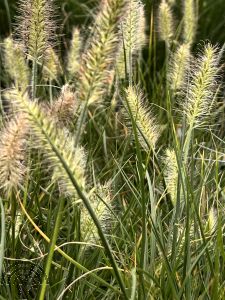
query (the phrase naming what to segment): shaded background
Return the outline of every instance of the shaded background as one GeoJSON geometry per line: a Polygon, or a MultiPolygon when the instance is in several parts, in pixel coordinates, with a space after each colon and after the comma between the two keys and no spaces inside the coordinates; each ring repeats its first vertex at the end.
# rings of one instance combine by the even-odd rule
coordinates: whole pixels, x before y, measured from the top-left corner
{"type": "MultiPolygon", "coordinates": [[[[197,41],[199,41],[208,39],[213,42],[224,43],[225,41],[225,0],[199,0],[199,23],[197,41]]],[[[101,1],[97,0],[56,0],[56,5],[58,8],[58,19],[60,26],[60,31],[66,36],[70,34],[72,26],[77,25],[81,25],[91,20],[86,18],[90,15],[90,11],[101,1]]],[[[17,0],[0,0],[0,36],[2,38],[8,35],[15,20],[15,16],[19,1],[17,0]]],[[[155,13],[156,8],[160,1],[161,0],[144,0],[146,7],[146,14],[150,17],[151,8],[153,7],[155,13]]],[[[180,12],[182,0],[177,1],[176,9],[178,20],[180,12]]]]}
{"type": "MultiPolygon", "coordinates": [[[[85,42],[89,32],[88,28],[92,22],[94,16],[95,10],[100,2],[100,0],[54,0],[55,6],[55,17],[58,28],[57,31],[57,53],[63,65],[69,45],[73,26],[78,26],[81,30],[85,42]]],[[[159,104],[158,99],[162,98],[162,91],[157,91],[156,85],[161,75],[165,82],[166,75],[162,73],[165,61],[165,45],[157,39],[157,10],[161,0],[142,0],[145,4],[145,9],[148,25],[146,29],[147,35],[150,31],[150,24],[153,24],[153,31],[156,36],[154,40],[157,43],[148,48],[148,43],[143,51],[143,57],[141,69],[143,70],[142,83],[145,89],[145,93],[152,97],[152,102],[159,104]],[[158,71],[162,74],[158,77],[158,71]],[[152,54],[151,48],[154,49],[152,54]]],[[[225,42],[225,0],[195,0],[199,7],[198,16],[198,29],[196,39],[196,43],[193,47],[194,52],[198,48],[202,46],[203,41],[209,41],[213,44],[219,44],[220,48],[225,42]]],[[[9,35],[16,23],[16,17],[18,14],[18,7],[21,0],[0,0],[0,42],[9,35]]],[[[173,8],[177,26],[182,19],[182,4],[184,0],[173,0],[177,3],[173,8]]],[[[0,86],[4,87],[8,86],[6,82],[1,59],[0,54],[0,86]]]]}

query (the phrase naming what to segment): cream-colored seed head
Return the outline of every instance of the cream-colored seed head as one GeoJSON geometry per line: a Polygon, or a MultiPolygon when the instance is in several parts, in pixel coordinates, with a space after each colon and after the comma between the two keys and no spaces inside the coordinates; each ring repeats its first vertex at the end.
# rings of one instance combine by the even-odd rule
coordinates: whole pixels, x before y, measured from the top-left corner
{"type": "Polygon", "coordinates": [[[116,61],[119,49],[118,31],[120,22],[126,11],[128,0],[106,0],[101,1],[99,14],[97,15],[93,34],[89,41],[87,49],[84,53],[81,60],[81,64],[78,75],[78,100],[87,102],[88,105],[95,104],[102,102],[104,99],[103,95],[106,93],[109,80],[111,79],[112,70],[116,61]]]}
{"type": "Polygon", "coordinates": [[[52,47],[48,47],[50,48],[46,49],[46,54],[44,58],[43,73],[43,78],[45,81],[49,81],[56,80],[59,75],[61,71],[61,67],[60,63],[59,58],[56,53],[52,47]]]}
{"type": "Polygon", "coordinates": [[[170,194],[171,200],[174,206],[176,204],[177,194],[178,174],[178,167],[176,155],[175,151],[172,149],[166,149],[165,158],[164,156],[165,166],[165,173],[164,171],[165,176],[165,180],[167,188],[167,192],[170,194]]]}
{"type": "Polygon", "coordinates": [[[174,22],[172,13],[170,5],[165,1],[167,0],[162,0],[159,6],[158,17],[158,25],[160,38],[168,44],[170,44],[174,37],[174,22]]]}
{"type": "Polygon", "coordinates": [[[10,37],[8,37],[8,38],[4,40],[4,59],[5,67],[12,80],[14,81],[15,86],[23,91],[25,91],[29,84],[29,80],[30,72],[27,63],[26,63],[24,50],[21,44],[17,43],[10,37]]]}
{"type": "Polygon", "coordinates": [[[143,148],[147,151],[149,150],[149,147],[155,148],[157,140],[158,140],[159,136],[159,127],[152,113],[149,109],[148,110],[143,102],[143,95],[137,87],[134,87],[130,86],[126,91],[126,98],[128,107],[127,108],[127,112],[132,114],[132,117],[137,127],[137,130],[140,142],[143,148]]]}
{"type": "Polygon", "coordinates": [[[67,69],[72,79],[75,76],[79,69],[80,65],[80,59],[81,43],[82,45],[81,39],[80,32],[78,28],[74,28],[72,34],[72,38],[69,51],[68,53],[67,64],[67,69]]]}
{"type": "Polygon", "coordinates": [[[144,45],[146,41],[146,36],[145,32],[146,24],[144,10],[144,6],[142,2],[138,0],[130,0],[128,7],[128,12],[126,16],[121,24],[121,34],[123,42],[121,45],[120,53],[118,57],[117,66],[118,72],[120,78],[125,78],[125,69],[129,75],[132,71],[133,62],[132,61],[133,56],[138,55],[140,51],[144,45]]]}
{"type": "Polygon", "coordinates": [[[35,101],[30,101],[27,95],[22,94],[17,90],[13,90],[15,100],[18,108],[24,115],[24,117],[27,121],[37,142],[37,146],[41,148],[44,152],[47,160],[54,171],[54,179],[59,182],[62,190],[65,194],[76,196],[76,191],[66,170],[65,165],[70,168],[70,172],[76,180],[81,190],[85,189],[85,164],[86,162],[84,152],[81,147],[75,147],[74,137],[63,129],[59,128],[53,118],[46,114],[35,101]],[[60,159],[60,158],[64,161],[64,166],[60,159]]]}
{"type": "Polygon", "coordinates": [[[51,117],[53,117],[56,122],[57,123],[67,127],[69,125],[70,125],[74,118],[74,116],[79,106],[79,103],[76,97],[75,93],[74,93],[69,85],[63,85],[61,93],[59,97],[56,101],[54,101],[50,108],[50,113],[51,117]]]}
{"type": "Polygon", "coordinates": [[[177,49],[171,56],[169,64],[168,76],[167,74],[169,84],[171,89],[176,93],[178,91],[182,89],[186,81],[185,81],[187,73],[188,73],[191,55],[190,48],[189,44],[181,44],[177,49]]]}
{"type": "Polygon", "coordinates": [[[217,210],[213,207],[211,207],[209,211],[208,218],[208,223],[207,221],[208,229],[210,234],[214,234],[213,233],[216,229],[216,228],[218,221],[217,210]]]}
{"type": "Polygon", "coordinates": [[[194,0],[183,0],[183,11],[184,17],[183,15],[184,21],[183,32],[183,36],[185,43],[187,43],[192,44],[194,40],[196,34],[197,22],[197,18],[195,8],[195,4],[194,0]]]}
{"type": "Polygon", "coordinates": [[[216,88],[216,82],[218,75],[218,49],[210,44],[206,44],[204,50],[203,54],[198,57],[193,63],[192,67],[192,72],[188,89],[187,94],[187,100],[183,106],[183,110],[186,115],[187,119],[187,124],[192,128],[200,126],[204,121],[209,114],[213,105],[213,100],[216,88]]]}
{"type": "Polygon", "coordinates": [[[46,50],[52,45],[54,38],[55,25],[53,19],[54,12],[53,5],[53,0],[20,0],[20,4],[19,9],[21,15],[18,19],[18,26],[17,31],[21,41],[23,43],[27,53],[30,59],[39,60],[39,61],[43,59],[46,53],[46,50]]]}
{"type": "Polygon", "coordinates": [[[23,114],[19,114],[5,125],[5,127],[1,133],[0,140],[0,189],[6,194],[10,193],[12,190],[16,190],[22,183],[27,169],[25,165],[26,151],[26,141],[28,130],[28,125],[25,119],[23,114]]]}
{"type": "MultiPolygon", "coordinates": [[[[86,178],[85,174],[86,158],[84,150],[82,147],[75,147],[74,143],[74,139],[67,133],[65,131],[64,136],[68,135],[67,136],[62,143],[64,148],[63,151],[63,155],[68,155],[67,157],[68,161],[70,160],[72,164],[69,166],[77,181],[78,182],[81,189],[84,190],[86,186],[86,178]]],[[[58,183],[60,192],[66,196],[73,197],[77,198],[77,193],[72,183],[69,179],[65,171],[60,164],[56,164],[54,168],[53,178],[53,181],[57,181],[58,183]]]]}

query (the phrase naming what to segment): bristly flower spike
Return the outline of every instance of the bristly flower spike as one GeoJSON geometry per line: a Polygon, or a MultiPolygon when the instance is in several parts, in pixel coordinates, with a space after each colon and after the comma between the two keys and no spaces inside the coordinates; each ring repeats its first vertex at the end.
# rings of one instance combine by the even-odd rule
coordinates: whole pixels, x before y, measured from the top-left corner
{"type": "Polygon", "coordinates": [[[18,90],[14,89],[11,93],[15,100],[18,109],[23,114],[38,142],[38,146],[44,151],[46,158],[54,171],[54,178],[59,181],[64,192],[70,195],[76,195],[76,191],[66,171],[64,166],[60,161],[59,157],[61,157],[64,162],[70,169],[71,174],[76,180],[81,190],[84,190],[85,186],[85,171],[84,166],[85,162],[82,148],[78,147],[75,147],[74,138],[68,133],[58,127],[53,119],[52,120],[48,114],[47,116],[35,101],[31,102],[27,95],[21,94],[18,90]]]}
{"type": "Polygon", "coordinates": [[[57,80],[57,79],[60,74],[62,70],[61,64],[60,63],[59,58],[56,53],[52,47],[48,47],[50,48],[46,49],[46,54],[44,58],[43,71],[43,79],[46,81],[50,81],[57,80]]]}
{"type": "Polygon", "coordinates": [[[175,93],[181,90],[183,87],[186,81],[186,77],[189,69],[191,54],[190,49],[190,45],[188,44],[181,44],[183,45],[179,45],[175,52],[176,53],[171,53],[171,58],[170,58],[168,74],[167,76],[168,78],[169,85],[173,92],[175,93]]]}
{"type": "Polygon", "coordinates": [[[137,87],[134,87],[130,86],[126,91],[126,97],[127,103],[126,108],[127,112],[132,114],[132,117],[137,127],[137,130],[140,142],[143,148],[147,151],[149,151],[149,147],[153,149],[155,148],[157,140],[158,140],[159,136],[159,127],[151,111],[147,108],[143,101],[143,96],[142,92],[139,91],[137,87]]]}
{"type": "Polygon", "coordinates": [[[119,42],[119,34],[118,36],[119,25],[126,11],[128,0],[101,0],[100,10],[97,16],[93,34],[89,41],[89,44],[86,51],[83,55],[81,62],[81,66],[79,70],[78,79],[78,99],[85,102],[88,105],[101,102],[103,100],[102,96],[107,90],[107,85],[111,77],[111,72],[117,59],[119,42]]]}
{"type": "Polygon", "coordinates": [[[197,22],[197,18],[196,13],[194,0],[183,0],[183,15],[184,21],[183,32],[183,36],[185,43],[192,44],[194,40],[196,34],[197,22]]]}
{"type": "Polygon", "coordinates": [[[138,55],[138,54],[144,45],[146,41],[146,37],[145,30],[146,24],[145,20],[144,7],[143,3],[139,0],[130,0],[128,7],[128,12],[126,16],[121,24],[121,35],[123,43],[122,43],[119,57],[118,58],[117,67],[119,74],[119,78],[125,78],[125,70],[130,75],[132,71],[133,62],[132,61],[133,56],[138,55]]]}
{"type": "Polygon", "coordinates": [[[78,71],[80,66],[80,52],[82,44],[79,28],[74,28],[72,34],[72,39],[70,44],[70,48],[68,52],[67,63],[67,69],[69,74],[71,78],[75,78],[74,77],[78,71]]]}
{"type": "Polygon", "coordinates": [[[187,101],[184,105],[184,111],[186,115],[187,119],[187,125],[195,127],[201,125],[202,121],[208,116],[213,103],[212,102],[217,85],[216,82],[218,75],[219,68],[218,67],[219,62],[217,58],[218,58],[218,48],[214,47],[210,44],[206,44],[204,50],[203,54],[198,57],[192,66],[192,74],[189,87],[187,93],[187,101]]]}
{"type": "Polygon", "coordinates": [[[165,158],[164,156],[165,166],[165,170],[164,172],[165,176],[165,180],[167,188],[167,192],[170,194],[171,200],[174,206],[176,205],[177,194],[178,176],[178,167],[176,155],[175,151],[172,149],[166,149],[165,158]]]}
{"type": "Polygon", "coordinates": [[[24,45],[24,48],[28,57],[32,62],[32,78],[31,82],[32,92],[32,100],[34,101],[36,97],[37,82],[38,74],[38,64],[43,63],[44,58],[47,53],[46,52],[49,48],[53,47],[53,43],[55,35],[55,24],[53,20],[54,13],[53,4],[53,0],[30,0],[26,1],[24,0],[20,0],[20,5],[19,10],[22,17],[18,17],[18,21],[19,19],[17,32],[19,37],[21,41],[24,45]]]}
{"type": "Polygon", "coordinates": [[[52,45],[54,37],[55,25],[53,19],[54,14],[53,5],[53,0],[29,0],[27,1],[21,0],[19,8],[20,17],[18,17],[18,27],[17,32],[20,39],[23,44],[30,59],[34,59],[39,60],[44,57],[46,50],[52,45]]]}
{"type": "Polygon", "coordinates": [[[5,194],[9,194],[12,190],[16,191],[22,183],[28,167],[25,166],[26,150],[26,141],[28,130],[28,125],[25,119],[23,114],[19,114],[14,118],[6,124],[0,135],[0,188],[5,194]]]}
{"type": "Polygon", "coordinates": [[[56,101],[54,101],[50,108],[49,112],[52,119],[53,118],[57,124],[67,127],[72,124],[73,120],[74,122],[74,117],[79,107],[79,103],[77,99],[76,95],[72,90],[72,88],[68,85],[64,85],[62,88],[61,94],[60,95],[56,101]]]}
{"type": "Polygon", "coordinates": [[[200,127],[205,124],[205,120],[209,117],[211,110],[214,104],[214,98],[217,88],[218,90],[217,78],[218,80],[219,65],[218,54],[219,52],[217,47],[214,47],[210,44],[206,44],[204,50],[203,54],[198,57],[191,67],[192,67],[192,73],[190,76],[190,81],[189,86],[187,92],[186,100],[182,107],[183,113],[185,114],[187,127],[186,137],[184,145],[184,162],[187,162],[188,153],[193,129],[200,127]]]}
{"type": "Polygon", "coordinates": [[[164,41],[165,41],[168,46],[169,46],[174,36],[174,22],[172,13],[170,5],[165,1],[167,0],[162,0],[159,6],[158,15],[158,25],[160,38],[164,41]]]}
{"type": "Polygon", "coordinates": [[[24,52],[22,45],[16,42],[10,37],[8,37],[8,38],[4,40],[4,58],[5,66],[6,70],[11,78],[14,82],[15,86],[22,91],[25,91],[27,87],[29,84],[29,79],[30,75],[29,68],[26,62],[24,52]]]}

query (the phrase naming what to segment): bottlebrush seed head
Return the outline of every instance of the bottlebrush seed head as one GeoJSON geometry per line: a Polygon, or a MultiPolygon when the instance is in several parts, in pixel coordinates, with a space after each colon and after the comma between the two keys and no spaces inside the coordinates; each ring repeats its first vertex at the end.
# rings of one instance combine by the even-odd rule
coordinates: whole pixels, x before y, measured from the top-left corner
{"type": "MultiPolygon", "coordinates": [[[[139,140],[144,149],[147,151],[149,150],[149,147],[155,148],[157,140],[158,140],[159,136],[159,127],[152,113],[149,108],[147,108],[143,101],[143,95],[141,91],[136,87],[134,87],[130,86],[126,91],[127,106],[126,110],[129,116],[130,112],[132,115],[132,117],[137,127],[138,137],[139,135],[139,140]]],[[[131,123],[130,120],[129,123],[131,123]]]]}
{"type": "Polygon", "coordinates": [[[160,38],[168,44],[171,42],[174,36],[174,22],[172,12],[170,6],[166,1],[167,0],[162,0],[162,1],[159,6],[158,17],[158,25],[160,38]]]}
{"type": "Polygon", "coordinates": [[[5,194],[9,193],[13,190],[16,190],[23,181],[25,174],[27,169],[25,165],[26,149],[26,139],[28,131],[28,125],[22,113],[14,118],[6,124],[0,135],[0,188],[5,194]]]}
{"type": "Polygon", "coordinates": [[[144,10],[144,6],[142,2],[138,0],[131,0],[128,5],[128,12],[121,24],[121,33],[122,41],[121,45],[120,54],[118,58],[117,67],[119,74],[120,78],[125,78],[125,70],[127,70],[129,74],[132,72],[132,57],[140,51],[144,45],[146,41],[145,27],[146,27],[145,17],[144,10]],[[126,68],[125,66],[126,63],[126,68]]]}
{"type": "Polygon", "coordinates": [[[28,96],[20,93],[18,90],[14,89],[12,92],[14,96],[18,110],[22,112],[29,125],[30,129],[38,142],[37,145],[44,152],[46,159],[54,171],[54,179],[59,182],[62,192],[69,195],[76,196],[77,192],[66,170],[69,167],[72,175],[76,180],[81,190],[84,190],[86,181],[85,174],[85,166],[86,162],[83,148],[79,147],[75,147],[74,137],[64,129],[59,128],[53,118],[50,118],[38,104],[34,101],[31,102],[28,96]]]}
{"type": "Polygon", "coordinates": [[[30,59],[35,59],[39,60],[44,57],[47,49],[51,46],[53,46],[54,39],[55,25],[53,18],[54,14],[53,4],[53,0],[30,0],[26,1],[22,0],[20,2],[19,9],[20,17],[18,17],[18,25],[17,34],[20,40],[23,44],[30,59]]]}
{"type": "Polygon", "coordinates": [[[194,0],[183,0],[183,11],[184,17],[183,36],[185,43],[187,43],[192,44],[194,40],[196,34],[197,22],[197,18],[196,13],[194,0]]]}
{"type": "Polygon", "coordinates": [[[15,86],[23,91],[25,91],[27,87],[29,84],[29,79],[30,73],[29,68],[26,62],[24,52],[22,45],[16,42],[10,37],[9,37],[4,40],[4,65],[6,70],[11,78],[14,82],[15,86]]]}
{"type": "Polygon", "coordinates": [[[57,79],[62,70],[60,63],[59,58],[56,53],[52,47],[50,47],[46,49],[46,54],[44,58],[43,71],[43,79],[46,81],[58,80],[57,79]]]}
{"type": "Polygon", "coordinates": [[[58,99],[54,102],[50,108],[50,113],[51,117],[53,117],[56,122],[57,123],[61,124],[67,127],[70,123],[71,124],[74,119],[74,115],[79,107],[79,103],[76,97],[76,94],[74,93],[69,85],[63,85],[61,93],[58,99]]]}
{"type": "Polygon", "coordinates": [[[74,78],[75,74],[78,72],[80,65],[80,52],[82,43],[79,29],[78,28],[74,28],[72,34],[72,39],[70,44],[70,48],[68,53],[67,62],[67,69],[71,78],[74,78]]]}
{"type": "Polygon", "coordinates": [[[164,156],[165,168],[164,174],[165,176],[165,180],[167,188],[167,192],[170,194],[171,200],[174,206],[175,206],[177,197],[177,193],[178,175],[178,167],[176,155],[174,150],[172,149],[166,149],[165,158],[164,156]]]}
{"type": "Polygon", "coordinates": [[[118,55],[119,49],[119,25],[126,11],[128,0],[102,0],[100,6],[100,10],[96,18],[96,20],[93,33],[89,41],[87,49],[83,55],[81,61],[81,65],[78,74],[78,100],[87,102],[89,106],[90,104],[102,102],[103,96],[107,90],[108,83],[111,78],[112,71],[118,55]]]}
{"type": "Polygon", "coordinates": [[[183,111],[186,115],[187,120],[187,124],[191,127],[198,127],[202,125],[207,116],[209,116],[211,109],[213,105],[213,101],[216,90],[218,86],[217,81],[218,77],[219,67],[218,69],[219,62],[218,58],[219,54],[218,48],[213,46],[210,44],[206,44],[203,53],[195,60],[191,66],[190,83],[187,92],[187,99],[183,106],[183,111]]]}
{"type": "Polygon", "coordinates": [[[168,74],[167,76],[170,87],[175,93],[182,89],[186,81],[185,80],[189,69],[191,54],[190,49],[190,45],[188,44],[183,44],[179,46],[178,46],[177,50],[173,53],[171,53],[171,57],[170,58],[168,74]]]}

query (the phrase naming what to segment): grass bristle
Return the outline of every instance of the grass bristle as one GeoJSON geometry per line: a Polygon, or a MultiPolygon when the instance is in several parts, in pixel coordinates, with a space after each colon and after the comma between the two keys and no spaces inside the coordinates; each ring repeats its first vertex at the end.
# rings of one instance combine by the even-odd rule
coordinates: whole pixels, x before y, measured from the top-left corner
{"type": "Polygon", "coordinates": [[[54,19],[54,15],[53,0],[30,0],[26,1],[22,0],[19,3],[19,11],[20,15],[18,18],[18,24],[17,33],[19,40],[23,43],[27,53],[30,59],[40,59],[44,57],[45,52],[49,47],[53,45],[54,37],[55,26],[54,19]]]}
{"type": "Polygon", "coordinates": [[[156,145],[157,141],[159,137],[159,127],[152,113],[149,108],[148,109],[144,103],[143,94],[137,87],[130,87],[126,90],[127,112],[129,114],[131,114],[131,119],[133,119],[137,127],[138,134],[140,142],[143,147],[147,152],[151,147],[154,149],[156,145]]]}
{"type": "Polygon", "coordinates": [[[9,194],[13,191],[15,192],[23,183],[24,177],[26,173],[27,169],[26,164],[26,155],[28,126],[23,114],[19,114],[11,120],[6,123],[4,128],[1,133],[0,140],[0,146],[1,150],[0,155],[0,189],[4,194],[9,194]]]}
{"type": "Polygon", "coordinates": [[[210,112],[213,107],[213,101],[214,97],[217,87],[218,71],[219,73],[218,64],[219,63],[218,58],[219,52],[217,47],[215,47],[210,44],[206,44],[203,51],[203,54],[198,57],[191,65],[191,74],[190,83],[187,90],[187,100],[184,104],[183,108],[185,113],[187,117],[187,124],[194,127],[199,126],[203,123],[204,125],[204,121],[210,114],[210,112]]]}
{"type": "Polygon", "coordinates": [[[133,65],[136,59],[132,59],[135,55],[137,56],[146,42],[146,36],[145,31],[146,27],[145,18],[144,6],[142,2],[138,0],[133,0],[129,2],[128,8],[128,12],[121,24],[121,34],[122,38],[121,49],[120,54],[118,58],[117,67],[119,74],[120,78],[126,78],[125,70],[129,74],[131,74],[133,65]]]}
{"type": "Polygon", "coordinates": [[[128,0],[112,0],[106,1],[102,0],[100,6],[99,12],[96,17],[96,21],[94,25],[94,33],[88,42],[89,44],[85,52],[82,57],[81,66],[79,72],[78,97],[80,101],[84,101],[88,103],[88,105],[97,103],[103,101],[103,96],[106,91],[106,87],[111,79],[111,71],[115,64],[118,53],[119,40],[118,35],[119,25],[122,18],[126,12],[128,0]]]}
{"type": "Polygon", "coordinates": [[[160,38],[168,44],[170,44],[175,34],[174,31],[174,21],[172,11],[170,6],[167,2],[166,0],[162,0],[159,6],[158,15],[158,25],[160,38]]]}

